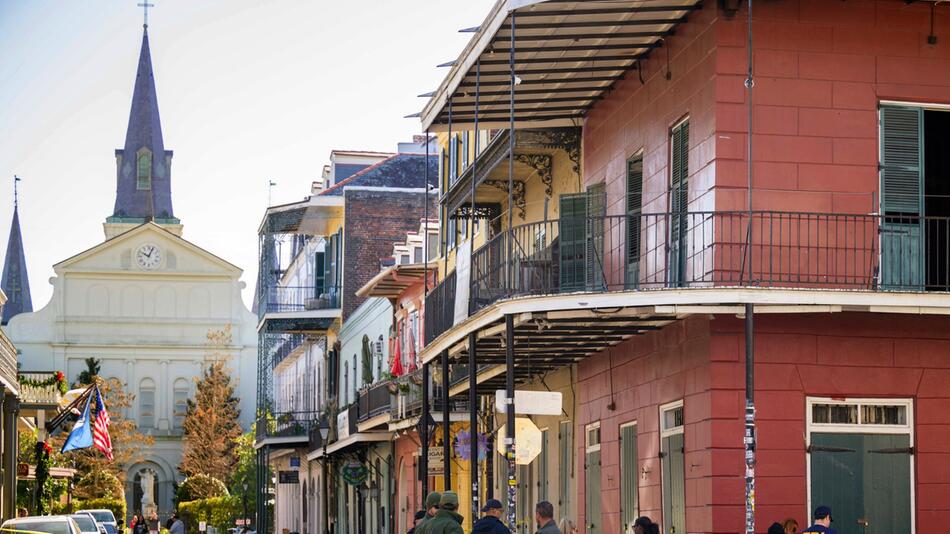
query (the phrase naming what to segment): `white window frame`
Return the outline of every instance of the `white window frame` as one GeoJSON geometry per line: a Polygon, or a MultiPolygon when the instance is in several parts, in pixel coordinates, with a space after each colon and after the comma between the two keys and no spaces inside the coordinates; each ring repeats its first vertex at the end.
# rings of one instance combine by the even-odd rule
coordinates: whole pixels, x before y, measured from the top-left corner
{"type": "MultiPolygon", "coordinates": [[[[806,478],[807,506],[806,510],[808,518],[813,510],[811,476],[811,455],[807,450],[811,443],[811,437],[813,433],[847,433],[908,435],[910,446],[914,447],[915,443],[914,424],[914,404],[912,398],[850,398],[806,397],[805,416],[806,426],[806,478]],[[904,425],[876,425],[860,423],[861,404],[906,406],[906,420],[904,425]],[[858,405],[859,424],[814,423],[812,419],[813,409],[814,404],[858,405]]],[[[915,454],[909,454],[910,494],[910,521],[911,527],[910,534],[916,534],[916,491],[915,468],[915,454]]]]}
{"type": "Polygon", "coordinates": [[[600,436],[601,422],[599,421],[585,425],[585,453],[600,452],[602,440],[600,436]],[[592,446],[590,443],[590,431],[598,429],[598,442],[592,446]]]}
{"type": "Polygon", "coordinates": [[[662,438],[677,434],[683,434],[685,426],[685,409],[683,400],[681,398],[680,400],[665,404],[659,406],[659,415],[660,437],[662,438]],[[684,413],[684,424],[677,427],[669,428],[664,428],[664,417],[665,413],[676,409],[678,408],[682,408],[684,413]]]}

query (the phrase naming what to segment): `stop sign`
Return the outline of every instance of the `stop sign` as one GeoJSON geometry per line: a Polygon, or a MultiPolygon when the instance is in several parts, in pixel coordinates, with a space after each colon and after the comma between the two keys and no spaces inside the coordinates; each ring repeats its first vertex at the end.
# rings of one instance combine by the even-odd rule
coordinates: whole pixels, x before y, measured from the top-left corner
{"type": "MultiPolygon", "coordinates": [[[[528,465],[540,454],[542,447],[542,432],[533,422],[530,418],[519,417],[515,419],[515,462],[519,465],[528,465]]],[[[506,436],[506,424],[497,432],[496,447],[498,453],[504,456],[506,452],[505,444],[506,436]]]]}

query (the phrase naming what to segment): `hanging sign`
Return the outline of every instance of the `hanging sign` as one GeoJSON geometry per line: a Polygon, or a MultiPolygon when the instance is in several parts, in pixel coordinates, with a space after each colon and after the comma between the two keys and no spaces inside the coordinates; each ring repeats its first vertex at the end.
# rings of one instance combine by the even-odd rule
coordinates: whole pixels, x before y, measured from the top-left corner
{"type": "MultiPolygon", "coordinates": [[[[472,457],[471,436],[468,430],[462,430],[456,434],[454,445],[456,452],[463,461],[470,461],[472,457]]],[[[484,434],[477,434],[478,457],[478,461],[484,461],[488,447],[488,437],[484,434]]]]}
{"type": "Polygon", "coordinates": [[[278,471],[278,483],[283,484],[299,484],[299,471],[278,471]]]}
{"type": "Polygon", "coordinates": [[[342,467],[341,471],[344,481],[349,484],[354,486],[358,486],[365,482],[368,476],[368,470],[361,462],[349,462],[342,467]]]}
{"type": "MultiPolygon", "coordinates": [[[[538,391],[516,390],[514,398],[514,406],[516,414],[530,415],[562,415],[562,393],[558,392],[544,391],[538,391]]],[[[506,409],[505,398],[506,400],[506,390],[496,390],[495,398],[496,410],[500,413],[504,413],[506,409]]]]}
{"type": "Polygon", "coordinates": [[[428,451],[428,467],[427,471],[430,476],[442,475],[444,472],[444,456],[442,447],[430,447],[428,451]]]}

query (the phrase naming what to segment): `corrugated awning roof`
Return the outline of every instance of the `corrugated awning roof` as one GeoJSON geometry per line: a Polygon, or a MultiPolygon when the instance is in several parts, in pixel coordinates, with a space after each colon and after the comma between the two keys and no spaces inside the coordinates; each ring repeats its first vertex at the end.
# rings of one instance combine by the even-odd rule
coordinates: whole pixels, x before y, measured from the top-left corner
{"type": "Polygon", "coordinates": [[[421,113],[423,127],[435,131],[447,130],[450,112],[454,128],[463,129],[473,123],[475,114],[476,65],[479,64],[479,128],[507,127],[509,123],[510,77],[509,65],[513,24],[515,43],[515,74],[520,81],[515,88],[515,121],[518,128],[577,125],[592,105],[617,81],[621,79],[655,48],[694,10],[699,8],[702,0],[603,0],[579,1],[499,0],[457,60],[451,63],[450,71],[421,113]]]}
{"type": "MultiPolygon", "coordinates": [[[[383,270],[361,288],[356,291],[356,295],[360,297],[372,297],[397,298],[409,287],[421,281],[425,275],[426,269],[425,264],[403,264],[389,267],[383,270]]],[[[430,273],[435,269],[429,268],[430,273]]]]}

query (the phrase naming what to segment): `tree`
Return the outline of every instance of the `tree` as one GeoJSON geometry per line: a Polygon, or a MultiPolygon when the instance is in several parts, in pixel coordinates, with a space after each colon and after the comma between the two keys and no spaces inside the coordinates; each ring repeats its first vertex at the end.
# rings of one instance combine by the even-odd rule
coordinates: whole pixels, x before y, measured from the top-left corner
{"type": "Polygon", "coordinates": [[[95,377],[97,377],[100,371],[100,360],[93,357],[89,357],[84,360],[87,368],[78,375],[75,387],[92,384],[95,377]]]}
{"type": "Polygon", "coordinates": [[[233,472],[229,487],[231,494],[237,496],[246,496],[249,510],[255,510],[256,504],[257,464],[257,452],[254,447],[255,425],[250,430],[237,438],[237,454],[238,460],[233,472]]]}
{"type": "Polygon", "coordinates": [[[223,349],[231,343],[230,326],[222,330],[209,332],[207,336],[209,348],[206,358],[208,362],[200,378],[196,379],[196,391],[194,400],[189,399],[183,426],[185,439],[183,459],[178,471],[189,477],[200,474],[207,475],[223,481],[229,480],[237,460],[237,438],[242,434],[238,419],[240,414],[239,401],[234,395],[234,388],[223,349]]]}
{"type": "Polygon", "coordinates": [[[221,480],[214,477],[202,474],[198,474],[187,477],[178,488],[177,494],[179,502],[186,502],[201,499],[228,496],[229,493],[225,485],[221,480]]]}

